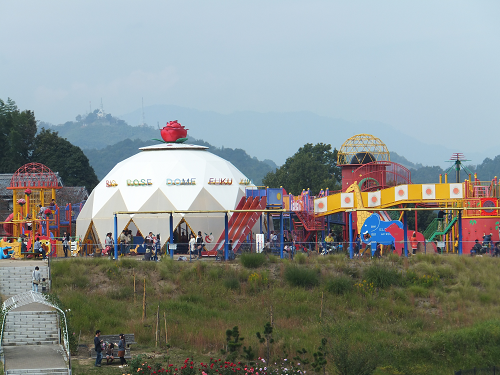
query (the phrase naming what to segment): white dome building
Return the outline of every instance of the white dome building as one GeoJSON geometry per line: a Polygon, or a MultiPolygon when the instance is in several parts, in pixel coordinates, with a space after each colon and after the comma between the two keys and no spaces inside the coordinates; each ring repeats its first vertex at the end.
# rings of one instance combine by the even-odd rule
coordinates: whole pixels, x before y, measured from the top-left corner
{"type": "MultiPolygon", "coordinates": [[[[245,188],[253,186],[247,177],[229,162],[207,151],[207,147],[172,143],[167,143],[141,148],[139,153],[117,164],[95,188],[79,214],[76,224],[76,237],[96,243],[103,243],[107,232],[114,232],[114,212],[132,211],[140,213],[117,215],[118,235],[125,228],[132,230],[132,234],[145,236],[150,232],[161,235],[162,245],[170,238],[169,214],[143,214],[139,212],[187,210],[196,211],[234,210],[245,193],[245,188]]],[[[215,243],[224,230],[224,213],[178,213],[173,215],[173,226],[178,240],[192,232],[196,233],[200,230],[204,235],[206,244],[215,243]]]]}

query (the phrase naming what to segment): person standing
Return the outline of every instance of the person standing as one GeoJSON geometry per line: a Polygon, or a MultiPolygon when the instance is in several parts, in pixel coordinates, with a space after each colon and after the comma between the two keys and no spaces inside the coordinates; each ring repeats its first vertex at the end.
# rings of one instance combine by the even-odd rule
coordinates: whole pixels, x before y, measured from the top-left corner
{"type": "Polygon", "coordinates": [[[146,247],[145,251],[144,260],[151,260],[151,256],[153,249],[154,240],[154,236],[152,232],[148,232],[150,233],[146,236],[144,243],[145,242],[146,247]]]}
{"type": "Polygon", "coordinates": [[[199,231],[196,239],[196,243],[198,252],[198,259],[201,259],[202,255],[203,248],[204,246],[203,239],[201,231],[199,231]]]}
{"type": "Polygon", "coordinates": [[[113,258],[114,252],[114,243],[111,232],[108,232],[105,239],[105,246],[106,254],[111,258],[113,258]]]}
{"type": "Polygon", "coordinates": [[[38,285],[40,284],[41,280],[41,274],[37,265],[32,273],[32,289],[34,292],[38,292],[38,285]]]}
{"type": "Polygon", "coordinates": [[[43,249],[41,245],[41,243],[38,237],[37,238],[36,236],[35,241],[33,246],[34,256],[38,255],[42,255],[43,259],[45,259],[45,255],[43,249]]]}
{"type": "Polygon", "coordinates": [[[196,249],[196,241],[195,237],[193,233],[190,234],[189,245],[189,254],[192,256],[194,256],[196,249]]]}
{"type": "Polygon", "coordinates": [[[128,229],[127,234],[126,250],[125,252],[127,256],[130,252],[130,250],[133,245],[133,240],[132,231],[128,229]]]}
{"type": "Polygon", "coordinates": [[[125,352],[126,344],[125,336],[123,333],[119,335],[120,340],[118,344],[118,357],[119,355],[121,365],[118,367],[122,368],[126,366],[128,366],[127,363],[127,362],[124,357],[125,356],[125,352]]]}
{"type": "Polygon", "coordinates": [[[64,255],[66,259],[68,256],[68,251],[69,247],[70,239],[69,235],[65,232],[64,232],[62,240],[64,255]]]}
{"type": "Polygon", "coordinates": [[[128,239],[127,235],[127,231],[125,228],[120,235],[119,237],[120,243],[120,254],[118,255],[124,255],[126,251],[126,248],[128,239]]]}
{"type": "Polygon", "coordinates": [[[416,232],[414,231],[410,239],[410,242],[412,250],[412,255],[416,255],[417,250],[418,246],[418,242],[416,234],[416,232]]]}
{"type": "Polygon", "coordinates": [[[97,330],[95,334],[94,340],[94,344],[96,353],[96,356],[95,367],[101,367],[102,355],[102,342],[103,342],[100,338],[101,331],[99,330],[97,330]]]}

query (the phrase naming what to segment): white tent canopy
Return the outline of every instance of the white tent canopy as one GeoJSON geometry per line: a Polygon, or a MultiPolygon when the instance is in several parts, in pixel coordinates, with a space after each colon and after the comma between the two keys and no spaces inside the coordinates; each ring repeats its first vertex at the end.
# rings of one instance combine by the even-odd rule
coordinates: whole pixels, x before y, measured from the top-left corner
{"type": "MultiPolygon", "coordinates": [[[[242,173],[229,162],[209,152],[202,146],[178,144],[162,144],[142,148],[139,153],[117,164],[95,188],[78,216],[76,232],[77,237],[85,239],[92,230],[96,233],[100,242],[103,242],[107,232],[114,232],[114,212],[132,211],[136,212],[188,210],[194,211],[225,210],[233,210],[244,195],[246,187],[253,187],[242,173]]],[[[150,232],[161,235],[162,244],[170,237],[169,220],[170,214],[145,214],[137,213],[132,215],[118,214],[118,229],[119,233],[132,221],[143,236],[150,232]]],[[[174,228],[184,219],[195,232],[200,231],[210,237],[213,242],[218,239],[224,228],[224,214],[193,213],[191,214],[173,214],[174,228]]]]}

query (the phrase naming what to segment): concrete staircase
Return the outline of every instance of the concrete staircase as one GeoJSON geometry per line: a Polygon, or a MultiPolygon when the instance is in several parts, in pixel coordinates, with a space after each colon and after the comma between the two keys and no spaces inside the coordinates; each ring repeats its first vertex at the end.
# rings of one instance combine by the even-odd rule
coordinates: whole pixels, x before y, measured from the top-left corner
{"type": "MultiPolygon", "coordinates": [[[[4,299],[11,296],[14,296],[32,289],[32,273],[35,267],[36,266],[29,266],[25,267],[17,266],[15,267],[0,267],[0,292],[4,297],[4,299]]],[[[48,280],[48,265],[44,262],[37,262],[37,266],[40,268],[41,278],[48,280]]]]}
{"type": "Polygon", "coordinates": [[[7,314],[4,330],[3,346],[39,345],[51,345],[60,344],[59,338],[58,319],[58,314],[54,311],[17,311],[13,310],[7,314]]]}
{"type": "Polygon", "coordinates": [[[60,369],[15,369],[7,370],[6,375],[21,375],[25,374],[30,375],[68,375],[68,369],[62,368],[60,369]]]}
{"type": "MultiPolygon", "coordinates": [[[[6,316],[2,344],[1,342],[5,363],[5,375],[67,375],[71,374],[67,363],[68,359],[60,341],[59,314],[54,308],[43,303],[36,303],[45,301],[38,299],[31,303],[23,296],[18,295],[32,290],[32,273],[36,265],[40,268],[41,276],[48,281],[48,267],[45,262],[37,261],[31,261],[26,266],[7,266],[3,267],[0,262],[0,294],[5,298],[17,296],[14,300],[25,301],[16,303],[16,307],[10,310],[6,316]]],[[[31,294],[27,294],[29,298],[33,298],[31,294]]],[[[41,292],[41,285],[38,290],[41,292]]],[[[28,263],[24,261],[19,263],[28,263]]]]}

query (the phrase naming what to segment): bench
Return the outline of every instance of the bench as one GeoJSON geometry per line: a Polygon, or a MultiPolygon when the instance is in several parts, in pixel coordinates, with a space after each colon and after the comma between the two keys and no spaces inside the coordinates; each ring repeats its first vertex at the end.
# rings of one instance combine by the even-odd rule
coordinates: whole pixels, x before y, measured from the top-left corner
{"type": "MultiPolygon", "coordinates": [[[[130,348],[126,348],[124,358],[127,359],[131,359],[132,357],[131,358],[130,348]]],[[[95,348],[92,347],[89,352],[89,356],[92,358],[95,358],[96,356],[95,348]]],[[[115,347],[113,351],[113,355],[115,359],[119,359],[118,354],[118,349],[115,345],[115,347]]],[[[107,359],[106,358],[106,352],[104,351],[102,352],[103,360],[107,359]]],[[[116,362],[119,363],[119,362],[120,361],[116,362]]]]}
{"type": "MultiPolygon", "coordinates": [[[[118,333],[113,335],[101,335],[99,336],[102,341],[103,339],[103,342],[113,343],[117,344],[120,340],[118,333]]],[[[131,345],[133,344],[137,344],[137,342],[135,342],[135,335],[133,334],[124,334],[127,348],[131,345]]]]}
{"type": "Polygon", "coordinates": [[[31,250],[26,251],[22,251],[21,249],[21,256],[24,256],[24,258],[27,258],[28,255],[33,255],[34,259],[35,258],[42,256],[42,254],[40,253],[36,253],[31,250]]]}

